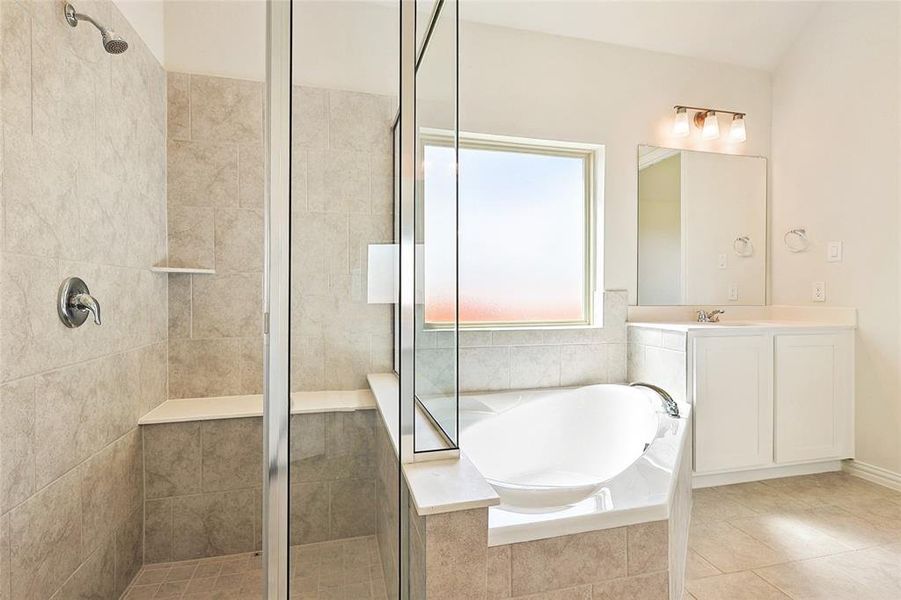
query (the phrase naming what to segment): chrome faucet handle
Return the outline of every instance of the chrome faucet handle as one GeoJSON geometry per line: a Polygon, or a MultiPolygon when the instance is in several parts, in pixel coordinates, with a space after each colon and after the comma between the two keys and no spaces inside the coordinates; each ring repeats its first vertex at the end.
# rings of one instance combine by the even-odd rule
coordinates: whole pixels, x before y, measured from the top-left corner
{"type": "Polygon", "coordinates": [[[719,322],[719,315],[725,314],[725,310],[719,309],[715,309],[707,314],[709,321],[714,323],[719,322]]]}
{"type": "Polygon", "coordinates": [[[80,293],[71,297],[69,302],[76,310],[87,311],[93,316],[93,320],[96,325],[101,325],[101,316],[99,303],[93,296],[88,293],[80,293]]]}
{"type": "Polygon", "coordinates": [[[84,281],[77,277],[70,277],[63,281],[58,291],[58,314],[63,323],[70,328],[78,328],[86,321],[88,314],[92,315],[95,325],[101,325],[101,314],[99,302],[93,297],[84,281]]]}

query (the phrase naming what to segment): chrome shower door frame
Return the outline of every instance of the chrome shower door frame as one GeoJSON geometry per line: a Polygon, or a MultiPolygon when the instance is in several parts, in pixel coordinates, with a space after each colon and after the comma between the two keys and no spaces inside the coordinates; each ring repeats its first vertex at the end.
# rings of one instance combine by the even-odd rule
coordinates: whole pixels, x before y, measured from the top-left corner
{"type": "Polygon", "coordinates": [[[267,173],[264,218],[264,274],[263,278],[264,342],[264,414],[263,517],[264,599],[269,600],[286,600],[288,596],[289,542],[289,479],[290,363],[290,262],[291,237],[290,222],[292,68],[292,0],[267,0],[267,66],[264,125],[267,173]]]}

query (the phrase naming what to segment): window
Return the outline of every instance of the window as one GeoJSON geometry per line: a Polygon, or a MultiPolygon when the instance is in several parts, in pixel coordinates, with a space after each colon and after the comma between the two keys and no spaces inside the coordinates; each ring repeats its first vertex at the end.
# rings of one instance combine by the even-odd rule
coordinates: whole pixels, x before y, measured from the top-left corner
{"type": "MultiPolygon", "coordinates": [[[[520,141],[460,137],[459,159],[459,317],[461,327],[517,327],[591,323],[593,287],[592,214],[594,183],[593,171],[596,149],[520,141]]],[[[434,136],[424,140],[424,170],[423,181],[424,219],[425,321],[436,328],[454,321],[454,248],[453,233],[454,213],[453,139],[434,136]]]]}

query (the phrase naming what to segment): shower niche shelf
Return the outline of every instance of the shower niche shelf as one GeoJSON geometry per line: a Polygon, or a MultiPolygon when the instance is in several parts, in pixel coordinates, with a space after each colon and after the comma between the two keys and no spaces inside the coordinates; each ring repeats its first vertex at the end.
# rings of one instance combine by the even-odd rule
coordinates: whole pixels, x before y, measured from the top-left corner
{"type": "Polygon", "coordinates": [[[153,266],[150,270],[157,273],[179,274],[211,275],[216,273],[215,269],[192,267],[179,267],[157,266],[153,266]]]}

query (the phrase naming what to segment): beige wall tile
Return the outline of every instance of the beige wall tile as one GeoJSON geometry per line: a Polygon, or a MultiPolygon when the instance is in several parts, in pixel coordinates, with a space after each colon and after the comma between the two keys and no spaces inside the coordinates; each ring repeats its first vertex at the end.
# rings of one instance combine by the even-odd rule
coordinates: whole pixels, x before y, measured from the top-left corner
{"type": "Polygon", "coordinates": [[[511,546],[506,545],[504,546],[496,546],[488,548],[487,557],[487,598],[490,600],[508,598],[511,596],[512,571],[511,560],[511,546]]]}
{"type": "Polygon", "coordinates": [[[217,273],[240,272],[259,272],[263,270],[263,217],[261,211],[246,209],[221,209],[216,211],[215,222],[215,261],[217,273]]]}
{"type": "Polygon", "coordinates": [[[0,83],[3,87],[4,95],[2,110],[3,130],[7,136],[30,135],[32,126],[31,85],[31,38],[32,20],[26,5],[15,3],[5,6],[0,25],[0,52],[5,58],[0,65],[0,83]]]}
{"type": "Polygon", "coordinates": [[[292,98],[292,127],[292,144],[295,154],[300,150],[313,149],[318,150],[327,149],[329,141],[329,94],[328,90],[303,86],[295,86],[292,98]]]}
{"type": "Polygon", "coordinates": [[[192,275],[168,275],[168,331],[169,339],[182,339],[191,337],[191,317],[192,275]]]}
{"type": "Polygon", "coordinates": [[[89,553],[99,546],[134,512],[142,508],[143,496],[143,463],[141,434],[135,427],[127,434],[92,457],[84,464],[81,485],[83,544],[85,552],[89,553]]]}
{"type": "Polygon", "coordinates": [[[236,207],[238,203],[238,162],[237,144],[227,143],[170,140],[168,146],[168,202],[171,210],[171,206],[195,206],[236,207]]]}
{"type": "Polygon", "coordinates": [[[143,510],[139,508],[131,514],[115,533],[115,570],[116,594],[121,595],[139,571],[143,563],[143,510]]]}
{"type": "Polygon", "coordinates": [[[295,545],[324,541],[329,539],[329,483],[324,481],[298,483],[290,485],[291,505],[295,510],[290,517],[290,544],[295,545]]]}
{"type": "Polygon", "coordinates": [[[51,484],[11,511],[9,517],[11,599],[48,598],[76,569],[82,561],[82,546],[81,505],[79,489],[81,474],[76,468],[51,484]]]}
{"type": "Polygon", "coordinates": [[[531,346],[523,347],[515,346],[510,348],[510,387],[516,389],[548,387],[556,387],[560,385],[561,363],[561,351],[559,346],[531,346]]]}
{"type": "Polygon", "coordinates": [[[233,273],[225,275],[214,275],[194,276],[192,283],[192,334],[195,339],[262,336],[262,279],[260,273],[233,273]]]}
{"type": "Polygon", "coordinates": [[[10,561],[9,514],[0,515],[0,600],[12,600],[10,588],[11,580],[10,561]]]}
{"type": "Polygon", "coordinates": [[[505,347],[495,348],[461,348],[459,352],[459,360],[460,384],[461,390],[470,391],[485,391],[509,388],[510,374],[509,349],[505,347]]]}
{"type": "Polygon", "coordinates": [[[654,573],[628,577],[592,584],[592,600],[621,600],[627,598],[631,600],[670,600],[668,572],[662,571],[654,573]]]}
{"type": "MultiPolygon", "coordinates": [[[[265,158],[262,145],[258,143],[240,143],[239,148],[239,203],[242,208],[262,209],[264,205],[264,178],[265,158]]],[[[292,171],[296,166],[292,163],[292,171]]],[[[297,200],[293,197],[292,202],[297,200]]]]}
{"type": "Polygon", "coordinates": [[[197,140],[238,141],[243,142],[262,139],[263,115],[263,87],[261,82],[196,75],[192,75],[190,87],[191,111],[191,138],[197,140]]]}
{"type": "Polygon", "coordinates": [[[212,269],[216,267],[215,254],[215,236],[214,213],[212,208],[188,206],[170,206],[168,213],[168,265],[175,267],[198,268],[212,269]]]}
{"type": "Polygon", "coordinates": [[[589,345],[569,345],[561,347],[561,385],[565,386],[572,385],[587,385],[607,382],[607,344],[591,344],[589,345]]]}
{"type": "Polygon", "coordinates": [[[258,338],[233,338],[186,340],[170,340],[169,355],[170,364],[169,381],[169,393],[171,398],[186,398],[259,393],[262,388],[262,336],[258,338]]]}
{"type": "Polygon", "coordinates": [[[169,72],[167,76],[167,115],[168,119],[167,134],[169,139],[184,140],[190,139],[190,76],[183,73],[169,72]]]}
{"type": "Polygon", "coordinates": [[[627,526],[628,562],[627,571],[630,576],[640,574],[666,570],[668,565],[669,542],[668,527],[668,521],[657,521],[627,526]]]}
{"type": "Polygon", "coordinates": [[[262,479],[262,449],[263,441],[262,418],[245,418],[243,419],[225,419],[202,422],[201,427],[202,449],[202,488],[204,492],[231,490],[259,486],[262,479]]]}
{"type": "Polygon", "coordinates": [[[309,210],[316,212],[326,212],[348,214],[368,214],[370,210],[370,183],[368,154],[364,152],[345,150],[311,151],[307,152],[307,201],[309,210]]]}
{"type": "Polygon", "coordinates": [[[363,93],[333,90],[329,91],[329,144],[332,149],[342,149],[361,151],[372,151],[386,154],[390,153],[392,138],[391,125],[397,106],[396,100],[392,97],[363,93]]]}
{"type": "Polygon", "coordinates": [[[94,551],[56,593],[52,596],[50,600],[87,600],[113,598],[117,597],[115,578],[115,543],[113,537],[109,536],[103,540],[103,544],[94,551]]]}
{"type": "Polygon", "coordinates": [[[313,213],[296,213],[293,217],[292,262],[292,269],[299,291],[305,294],[323,294],[329,291],[329,276],[334,273],[341,274],[349,272],[349,241],[348,218],[343,214],[313,213]]]}
{"type": "Polygon", "coordinates": [[[0,387],[0,439],[2,439],[2,450],[0,466],[0,514],[5,513],[11,508],[27,499],[35,490],[35,420],[34,379],[27,378],[0,387]]]}
{"type": "Polygon", "coordinates": [[[173,520],[172,557],[175,561],[200,557],[247,552],[252,551],[254,544],[254,489],[245,489],[178,497],[172,499],[173,520]]]}
{"type": "Polygon", "coordinates": [[[145,493],[147,499],[175,496],[201,492],[201,453],[200,422],[151,425],[142,426],[144,454],[144,473],[146,489],[145,493]]]}
{"type": "Polygon", "coordinates": [[[329,495],[330,502],[329,519],[329,536],[333,539],[371,535],[375,532],[375,500],[374,481],[370,479],[341,479],[330,482],[329,495]]]}
{"type": "Polygon", "coordinates": [[[626,528],[616,528],[517,544],[512,545],[512,588],[515,596],[613,579],[626,576],[626,528]]]}
{"type": "MultiPolygon", "coordinates": [[[[522,600],[590,600],[592,597],[592,586],[578,586],[576,587],[533,594],[526,596],[517,596],[522,600]]],[[[629,600],[633,600],[631,597],[629,600]]]]}
{"type": "Polygon", "coordinates": [[[40,372],[53,365],[65,364],[66,360],[74,354],[75,338],[67,334],[55,311],[46,310],[46,298],[55,298],[60,282],[58,278],[58,265],[55,260],[14,254],[4,253],[0,271],[0,286],[4,291],[6,305],[16,306],[17,319],[0,319],[0,352],[3,358],[0,364],[4,381],[40,372]]]}
{"type": "Polygon", "coordinates": [[[144,560],[146,564],[172,561],[171,545],[172,539],[172,498],[166,498],[155,500],[146,500],[144,504],[144,560]]]}
{"type": "Polygon", "coordinates": [[[487,541],[488,509],[474,509],[429,516],[425,518],[426,556],[426,580],[427,596],[432,600],[457,600],[485,598],[487,581],[487,541]]]}

